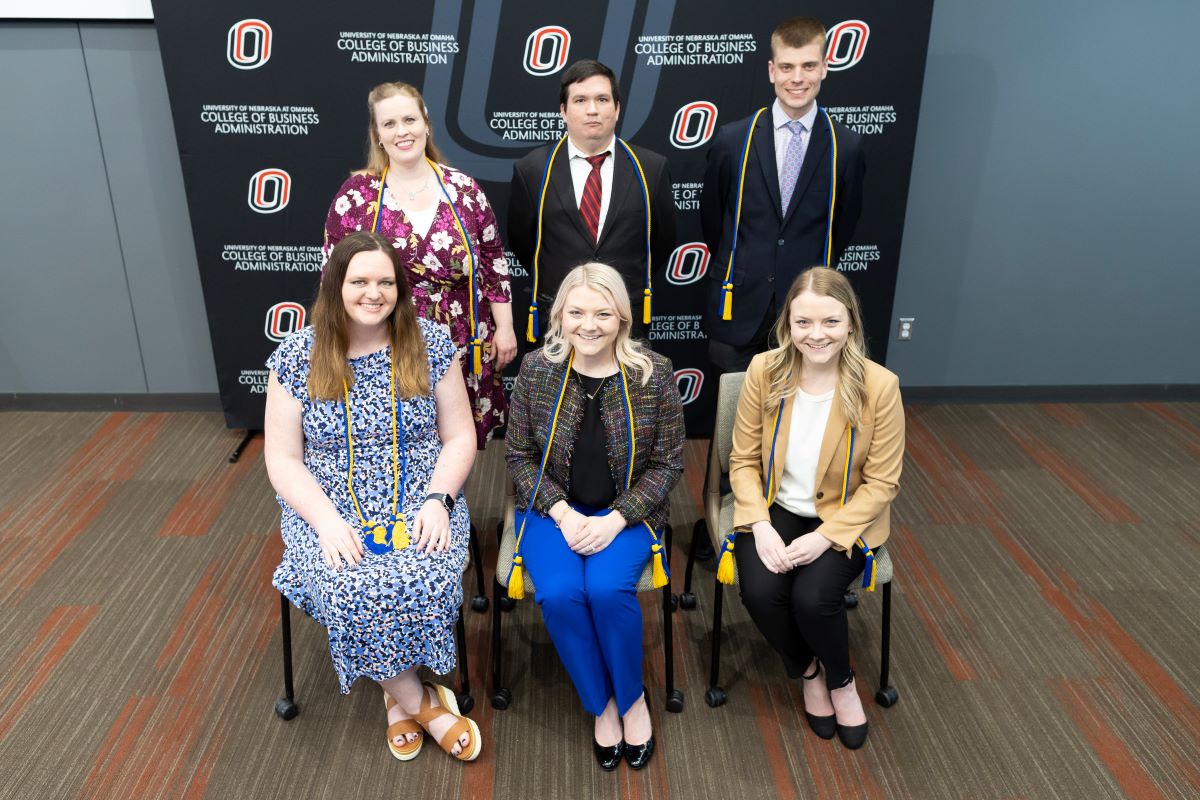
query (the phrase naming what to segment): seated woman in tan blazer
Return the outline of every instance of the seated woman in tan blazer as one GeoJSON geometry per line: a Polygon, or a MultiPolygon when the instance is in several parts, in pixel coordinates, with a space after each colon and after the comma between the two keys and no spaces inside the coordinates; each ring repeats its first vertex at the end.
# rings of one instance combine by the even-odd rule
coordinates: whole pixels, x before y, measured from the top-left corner
{"type": "Polygon", "coordinates": [[[779,346],[752,359],[738,404],[729,477],[735,497],[734,530],[741,534],[734,554],[739,572],[742,599],[757,627],[783,659],[790,677],[803,677],[806,716],[815,733],[828,740],[836,734],[851,750],[861,746],[867,737],[867,723],[849,662],[847,623],[843,597],[846,587],[865,567],[870,578],[872,551],[888,538],[890,505],[897,493],[904,446],[904,420],[897,376],[867,358],[859,303],[847,279],[835,270],[818,266],[801,273],[790,289],[774,334],[779,346]]]}

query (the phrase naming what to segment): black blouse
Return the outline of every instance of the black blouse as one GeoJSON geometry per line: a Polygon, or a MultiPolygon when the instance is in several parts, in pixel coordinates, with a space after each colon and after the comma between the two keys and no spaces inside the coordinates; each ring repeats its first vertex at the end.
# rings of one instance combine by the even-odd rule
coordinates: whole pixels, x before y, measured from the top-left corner
{"type": "Polygon", "coordinates": [[[571,456],[570,484],[567,488],[570,502],[599,509],[606,507],[616,499],[617,492],[608,461],[607,438],[601,412],[601,395],[604,385],[612,376],[597,378],[586,376],[572,370],[574,379],[580,383],[584,392],[583,402],[585,408],[571,456]]]}

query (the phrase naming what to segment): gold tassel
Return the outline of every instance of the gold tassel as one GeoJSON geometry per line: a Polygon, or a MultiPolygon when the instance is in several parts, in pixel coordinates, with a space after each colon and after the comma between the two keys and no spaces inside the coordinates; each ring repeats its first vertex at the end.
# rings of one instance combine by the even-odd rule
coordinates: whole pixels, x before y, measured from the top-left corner
{"type": "Polygon", "coordinates": [[[734,581],[734,561],[733,557],[734,541],[726,539],[725,547],[720,557],[717,573],[717,578],[720,583],[727,585],[732,585],[734,581]]]}
{"type": "Polygon", "coordinates": [[[644,290],[643,317],[643,324],[649,326],[651,321],[651,300],[652,294],[651,290],[648,288],[644,290]]]}
{"type": "Polygon", "coordinates": [[[397,520],[393,526],[393,536],[392,540],[393,550],[402,550],[406,548],[410,545],[410,538],[407,532],[404,520],[397,520]]]}
{"type": "Polygon", "coordinates": [[[480,375],[482,370],[482,347],[480,342],[478,339],[474,339],[471,344],[473,353],[473,371],[475,375],[480,375]]]}
{"type": "Polygon", "coordinates": [[[726,283],[723,287],[724,294],[722,316],[722,321],[730,321],[732,318],[732,300],[733,288],[731,283],[726,283]]]}
{"type": "Polygon", "coordinates": [[[528,343],[535,343],[537,338],[536,324],[537,310],[536,301],[530,305],[528,314],[526,338],[528,343]]]}
{"type": "Polygon", "coordinates": [[[509,598],[516,600],[524,599],[525,594],[522,558],[518,555],[513,557],[513,565],[509,576],[509,580],[507,588],[507,594],[509,598]]]}
{"type": "Polygon", "coordinates": [[[662,588],[669,583],[669,579],[665,571],[663,561],[663,546],[659,543],[655,543],[652,547],[653,556],[652,575],[652,586],[656,589],[662,588]]]}

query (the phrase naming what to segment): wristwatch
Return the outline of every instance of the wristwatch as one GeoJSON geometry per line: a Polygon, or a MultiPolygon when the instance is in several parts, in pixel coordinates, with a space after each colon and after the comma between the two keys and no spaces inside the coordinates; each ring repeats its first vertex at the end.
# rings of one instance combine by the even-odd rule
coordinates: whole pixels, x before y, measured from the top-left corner
{"type": "Polygon", "coordinates": [[[426,501],[433,500],[438,502],[443,505],[448,514],[452,513],[455,502],[453,497],[445,493],[435,492],[427,494],[426,501]]]}

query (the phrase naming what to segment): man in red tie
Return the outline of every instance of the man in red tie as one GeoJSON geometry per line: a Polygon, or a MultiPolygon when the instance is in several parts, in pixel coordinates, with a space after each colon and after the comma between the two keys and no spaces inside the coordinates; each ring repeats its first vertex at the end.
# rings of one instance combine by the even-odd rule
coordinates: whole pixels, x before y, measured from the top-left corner
{"type": "MultiPolygon", "coordinates": [[[[581,60],[566,68],[560,81],[560,111],[568,131],[564,141],[541,146],[514,164],[508,215],[508,243],[537,286],[536,302],[539,321],[547,319],[558,285],[571,267],[594,260],[611,265],[624,277],[634,307],[633,336],[644,337],[643,300],[654,285],[647,272],[658,274],[675,246],[675,222],[671,180],[666,157],[618,139],[614,134],[620,113],[620,93],[613,70],[595,60],[581,60]],[[647,222],[651,237],[647,247],[647,222]]],[[[534,336],[540,338],[546,325],[538,324],[534,336]]]]}

